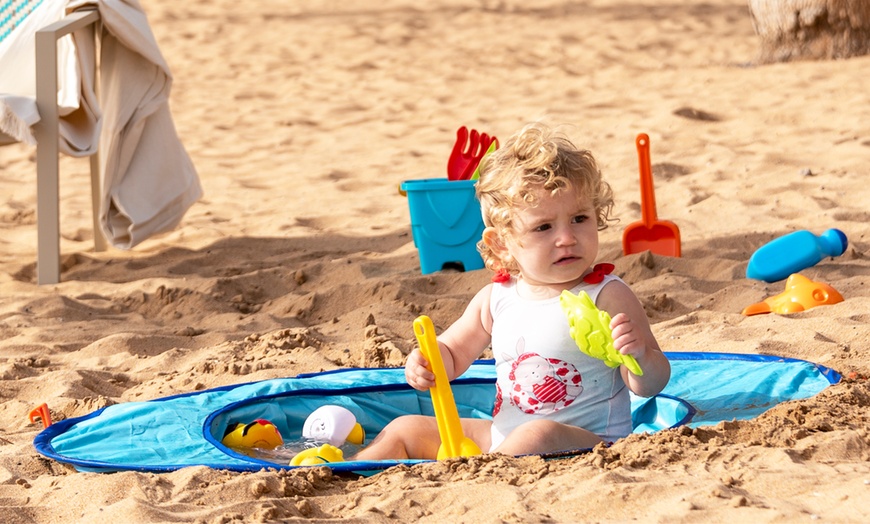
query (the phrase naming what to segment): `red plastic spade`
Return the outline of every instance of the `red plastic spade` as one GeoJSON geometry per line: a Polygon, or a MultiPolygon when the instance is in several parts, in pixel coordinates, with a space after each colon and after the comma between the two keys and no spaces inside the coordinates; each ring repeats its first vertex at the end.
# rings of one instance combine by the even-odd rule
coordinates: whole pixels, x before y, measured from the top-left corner
{"type": "Polygon", "coordinates": [[[496,138],[473,129],[470,131],[463,125],[457,131],[457,138],[448,161],[447,171],[449,180],[467,180],[471,178],[482,158],[496,138]]]}
{"type": "Polygon", "coordinates": [[[640,253],[648,250],[656,254],[665,256],[680,257],[681,253],[680,231],[676,224],[670,221],[658,220],[657,216],[654,189],[650,159],[650,144],[648,135],[642,133],[637,136],[636,143],[639,159],[642,220],[628,225],[623,233],[623,251],[625,255],[640,253]]]}

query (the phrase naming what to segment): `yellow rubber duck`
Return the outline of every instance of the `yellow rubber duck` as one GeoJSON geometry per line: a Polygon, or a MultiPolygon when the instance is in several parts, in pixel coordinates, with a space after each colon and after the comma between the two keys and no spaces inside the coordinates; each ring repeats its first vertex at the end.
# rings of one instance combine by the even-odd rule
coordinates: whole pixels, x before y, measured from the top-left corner
{"type": "Polygon", "coordinates": [[[243,423],[233,423],[228,426],[221,441],[224,446],[239,450],[256,448],[261,449],[274,449],[283,445],[283,439],[276,426],[267,420],[262,419],[258,419],[247,424],[243,423]]]}
{"type": "Polygon", "coordinates": [[[290,466],[311,466],[345,461],[342,450],[329,444],[324,444],[319,447],[306,449],[293,457],[290,462],[290,466]]]}

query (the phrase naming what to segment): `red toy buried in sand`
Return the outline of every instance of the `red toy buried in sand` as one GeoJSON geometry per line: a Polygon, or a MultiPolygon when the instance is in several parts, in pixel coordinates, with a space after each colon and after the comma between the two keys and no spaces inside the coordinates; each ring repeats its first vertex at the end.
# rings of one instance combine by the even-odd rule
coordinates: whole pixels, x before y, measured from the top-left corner
{"type": "Polygon", "coordinates": [[[742,314],[748,316],[767,313],[788,314],[797,313],[817,306],[834,304],[844,301],[843,296],[828,284],[813,281],[796,273],[789,276],[786,282],[786,290],[782,293],[768,298],[761,302],[750,305],[743,310],[742,314]]]}

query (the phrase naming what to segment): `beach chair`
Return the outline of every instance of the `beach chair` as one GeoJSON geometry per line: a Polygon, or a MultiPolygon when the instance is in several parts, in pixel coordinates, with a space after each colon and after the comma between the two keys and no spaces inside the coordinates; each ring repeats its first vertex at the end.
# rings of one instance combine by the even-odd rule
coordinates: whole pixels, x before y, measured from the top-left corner
{"type": "MultiPolygon", "coordinates": [[[[39,121],[32,126],[32,133],[37,145],[37,284],[51,284],[59,282],[60,276],[59,180],[59,158],[58,57],[58,40],[78,30],[88,31],[88,38],[95,39],[99,36],[96,27],[100,18],[97,9],[84,9],[72,13],[36,31],[33,35],[35,45],[36,89],[35,98],[39,121]]],[[[13,33],[44,0],[0,0],[0,42],[7,38],[24,37],[13,33]]],[[[99,226],[100,183],[98,155],[95,150],[90,155],[91,186],[95,251],[106,251],[107,244],[99,226]]],[[[0,130],[0,146],[15,143],[18,139],[0,130]]],[[[53,3],[66,5],[66,1],[53,3]]]]}
{"type": "Polygon", "coordinates": [[[196,170],[178,135],[168,105],[173,78],[151,30],[145,12],[137,0],[0,0],[0,128],[10,137],[37,144],[37,228],[38,232],[37,283],[48,284],[60,282],[59,173],[58,152],[80,157],[90,156],[95,247],[98,252],[109,245],[128,250],[151,236],[172,230],[203,193],[196,170]],[[33,70],[34,64],[21,64],[23,58],[35,60],[35,81],[16,92],[20,79],[29,80],[27,74],[8,75],[6,71],[33,70]],[[17,52],[8,52],[7,39],[17,45],[17,52]]]}

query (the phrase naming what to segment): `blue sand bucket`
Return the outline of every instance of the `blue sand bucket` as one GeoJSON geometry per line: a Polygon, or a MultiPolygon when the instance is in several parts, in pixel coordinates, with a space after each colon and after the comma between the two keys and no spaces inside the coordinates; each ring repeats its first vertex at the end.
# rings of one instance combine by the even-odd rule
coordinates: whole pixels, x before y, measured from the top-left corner
{"type": "Polygon", "coordinates": [[[407,195],[410,211],[411,225],[414,243],[419,253],[422,274],[426,274],[436,272],[446,268],[457,268],[465,271],[481,269],[485,266],[475,244],[481,239],[484,226],[480,210],[480,205],[475,195],[474,185],[476,181],[471,180],[451,181],[444,178],[425,179],[404,181],[399,189],[407,195]]]}

